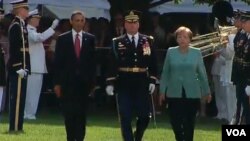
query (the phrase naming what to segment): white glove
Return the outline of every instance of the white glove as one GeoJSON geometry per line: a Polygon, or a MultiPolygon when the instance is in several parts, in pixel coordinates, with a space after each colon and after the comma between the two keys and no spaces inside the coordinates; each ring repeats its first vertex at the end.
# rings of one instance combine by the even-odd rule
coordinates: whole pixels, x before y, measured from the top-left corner
{"type": "Polygon", "coordinates": [[[149,85],[149,94],[153,94],[153,93],[155,89],[155,84],[151,83],[149,85]]]}
{"type": "Polygon", "coordinates": [[[108,85],[106,88],[106,93],[111,96],[115,95],[114,94],[114,86],[112,85],[108,85]]]}
{"type": "Polygon", "coordinates": [[[250,86],[248,84],[245,89],[246,94],[249,96],[250,96],[250,86]]]}
{"type": "Polygon", "coordinates": [[[18,75],[22,78],[25,78],[23,77],[27,76],[27,71],[29,70],[24,69],[26,70],[23,69],[19,69],[21,70],[16,71],[18,75]]]}
{"type": "Polygon", "coordinates": [[[59,20],[57,19],[55,19],[52,24],[51,27],[53,29],[54,29],[58,26],[59,22],[59,20]]]}

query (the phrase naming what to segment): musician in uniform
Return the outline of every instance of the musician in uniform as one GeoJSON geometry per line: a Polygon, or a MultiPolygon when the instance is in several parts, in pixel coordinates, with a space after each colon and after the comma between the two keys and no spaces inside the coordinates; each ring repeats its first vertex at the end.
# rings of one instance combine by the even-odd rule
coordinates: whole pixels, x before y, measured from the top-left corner
{"type": "Polygon", "coordinates": [[[10,100],[9,107],[9,130],[10,132],[15,131],[22,131],[23,129],[23,123],[24,109],[26,94],[27,75],[30,70],[30,60],[28,42],[28,34],[27,29],[26,29],[24,20],[28,17],[28,4],[27,0],[17,0],[10,3],[13,4],[13,11],[15,15],[15,17],[11,24],[9,28],[9,47],[10,45],[9,52],[10,56],[8,64],[9,82],[9,90],[10,88],[9,95],[10,100]]]}
{"type": "Polygon", "coordinates": [[[215,98],[217,110],[217,116],[215,118],[222,120],[222,119],[226,119],[226,105],[225,92],[223,88],[223,85],[221,79],[223,74],[221,73],[224,69],[225,63],[225,57],[222,56],[221,53],[215,53],[214,58],[213,64],[211,69],[211,73],[213,81],[214,91],[215,98]]]}
{"type": "MultiPolygon", "coordinates": [[[[220,53],[225,59],[225,63],[222,68],[221,76],[220,80],[222,83],[224,95],[224,98],[226,103],[224,105],[226,106],[225,115],[228,122],[229,120],[230,124],[235,124],[236,118],[237,105],[236,90],[235,86],[232,82],[231,80],[232,70],[233,58],[235,53],[234,50],[234,45],[235,37],[237,32],[242,29],[242,23],[240,19],[241,12],[238,8],[237,10],[234,10],[233,13],[234,16],[230,19],[232,24],[233,24],[232,29],[228,34],[227,37],[228,37],[228,41],[225,48],[222,49],[220,53]]],[[[238,107],[238,111],[240,110],[241,106],[241,104],[239,104],[238,107]]]]}
{"type": "Polygon", "coordinates": [[[242,66],[243,59],[244,45],[246,44],[247,40],[247,34],[243,28],[244,24],[244,22],[243,24],[245,17],[244,19],[242,15],[240,16],[240,20],[234,22],[236,23],[235,25],[238,29],[233,42],[234,42],[234,56],[233,60],[232,71],[231,80],[236,87],[236,91],[237,105],[235,116],[233,120],[232,119],[231,124],[240,124],[241,121],[242,105],[244,110],[244,103],[246,103],[245,99],[246,99],[245,93],[243,91],[243,82],[245,79],[244,73],[242,72],[243,70],[243,64],[242,66]]]}
{"type": "Polygon", "coordinates": [[[157,70],[156,56],[154,50],[153,37],[138,33],[139,27],[140,11],[130,10],[125,15],[125,21],[124,25],[126,30],[126,34],[113,39],[113,46],[111,50],[111,56],[108,68],[108,76],[106,80],[107,84],[106,91],[108,95],[114,95],[114,86],[116,93],[117,107],[121,125],[121,130],[124,141],[141,141],[144,133],[149,123],[150,119],[150,114],[151,104],[150,95],[154,92],[156,80],[157,70]],[[132,118],[133,116],[133,112],[135,112],[137,117],[136,127],[136,131],[133,133],[131,125],[132,118]]]}
{"type": "Polygon", "coordinates": [[[249,104],[250,90],[250,12],[249,12],[242,13],[241,18],[241,19],[243,22],[243,28],[246,33],[246,42],[240,49],[236,46],[235,50],[236,49],[238,48],[237,57],[235,52],[235,60],[237,60],[238,69],[238,73],[236,86],[237,96],[239,96],[238,101],[239,99],[242,101],[242,105],[243,109],[242,116],[245,120],[245,124],[249,125],[250,123],[250,108],[249,104]]]}

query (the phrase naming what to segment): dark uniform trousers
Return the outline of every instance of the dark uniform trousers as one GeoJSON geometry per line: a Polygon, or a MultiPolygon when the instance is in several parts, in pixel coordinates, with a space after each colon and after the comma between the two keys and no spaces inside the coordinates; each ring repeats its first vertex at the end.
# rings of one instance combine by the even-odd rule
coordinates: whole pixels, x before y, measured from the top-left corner
{"type": "MultiPolygon", "coordinates": [[[[18,86],[18,74],[9,74],[9,109],[10,110],[9,113],[9,131],[14,131],[15,127],[15,117],[17,116],[16,113],[17,96],[18,86]]],[[[24,109],[26,96],[26,92],[27,78],[23,78],[21,81],[21,89],[20,93],[21,93],[20,97],[20,101],[18,113],[18,124],[17,129],[18,131],[22,131],[23,129],[23,123],[24,109]]]]}
{"type": "Polygon", "coordinates": [[[182,93],[182,98],[168,98],[168,106],[170,118],[170,122],[172,127],[175,134],[176,141],[193,141],[194,128],[195,122],[196,114],[200,105],[200,101],[198,98],[194,99],[186,98],[185,91],[183,88],[182,93]]]}
{"type": "Polygon", "coordinates": [[[120,74],[118,79],[117,82],[117,91],[118,95],[117,99],[120,117],[121,126],[122,134],[124,141],[141,141],[141,140],[150,120],[150,97],[148,89],[149,85],[148,80],[146,73],[141,73],[139,74],[123,74],[125,75],[120,74]],[[132,130],[131,123],[134,111],[137,117],[136,126],[136,130],[134,134],[132,130]]]}
{"type": "MultiPolygon", "coordinates": [[[[244,116],[246,124],[250,124],[250,109],[248,97],[245,93],[245,89],[247,85],[245,84],[237,84],[236,87],[236,92],[237,96],[236,94],[237,99],[241,105],[238,106],[242,106],[243,109],[242,114],[244,116]]],[[[241,111],[236,111],[239,112],[241,111]]]]}
{"type": "Polygon", "coordinates": [[[16,110],[16,109],[18,90],[18,77],[19,77],[16,71],[20,69],[27,69],[30,73],[30,58],[29,54],[28,37],[28,33],[23,21],[20,18],[16,17],[15,18],[10,26],[8,36],[9,34],[9,42],[10,46],[9,51],[10,57],[8,61],[8,67],[9,89],[9,131],[16,131],[15,128],[15,123],[16,123],[15,119],[17,115],[18,117],[18,126],[17,131],[23,130],[23,124],[24,108],[26,96],[26,92],[27,78],[22,78],[21,81],[19,105],[17,107],[20,109],[16,110]],[[16,115],[16,113],[20,114],[16,115]]]}
{"type": "Polygon", "coordinates": [[[107,85],[114,85],[117,93],[117,100],[120,117],[122,136],[125,141],[141,141],[144,133],[147,127],[150,120],[151,101],[149,91],[149,83],[156,84],[157,68],[157,64],[153,38],[149,36],[138,33],[138,41],[137,46],[135,44],[136,40],[132,37],[132,41],[127,34],[121,36],[113,39],[113,47],[109,56],[109,60],[107,73],[107,85]],[[135,133],[133,133],[131,122],[134,115],[135,114],[137,118],[136,127],[135,133]]]}
{"type": "Polygon", "coordinates": [[[243,110],[242,115],[243,119],[245,119],[245,124],[249,125],[250,123],[250,113],[249,100],[249,96],[246,95],[245,88],[250,85],[250,37],[248,34],[247,36],[247,40],[242,49],[241,49],[242,59],[239,59],[238,64],[239,62],[240,67],[238,71],[239,72],[238,77],[238,83],[236,83],[236,89],[237,99],[242,105],[243,110]]]}

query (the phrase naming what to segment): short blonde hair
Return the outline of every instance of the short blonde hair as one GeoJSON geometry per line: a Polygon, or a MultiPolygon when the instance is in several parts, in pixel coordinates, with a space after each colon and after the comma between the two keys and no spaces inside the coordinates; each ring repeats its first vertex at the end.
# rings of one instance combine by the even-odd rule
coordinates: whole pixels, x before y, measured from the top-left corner
{"type": "Polygon", "coordinates": [[[186,32],[188,35],[190,39],[191,40],[193,36],[193,34],[191,30],[187,27],[183,26],[179,27],[175,32],[175,37],[177,38],[178,35],[182,32],[186,32]]]}

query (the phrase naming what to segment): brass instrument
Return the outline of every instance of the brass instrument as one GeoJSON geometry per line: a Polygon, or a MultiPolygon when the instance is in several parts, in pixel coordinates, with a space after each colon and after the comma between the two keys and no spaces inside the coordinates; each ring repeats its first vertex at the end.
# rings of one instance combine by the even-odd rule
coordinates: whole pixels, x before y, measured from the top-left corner
{"type": "Polygon", "coordinates": [[[206,57],[212,55],[217,52],[218,52],[223,48],[225,47],[227,42],[228,42],[228,35],[235,33],[236,33],[237,29],[235,26],[229,26],[221,27],[223,26],[218,26],[218,30],[219,31],[206,34],[193,37],[191,42],[190,45],[194,47],[200,48],[202,53],[203,57],[206,57]]]}

